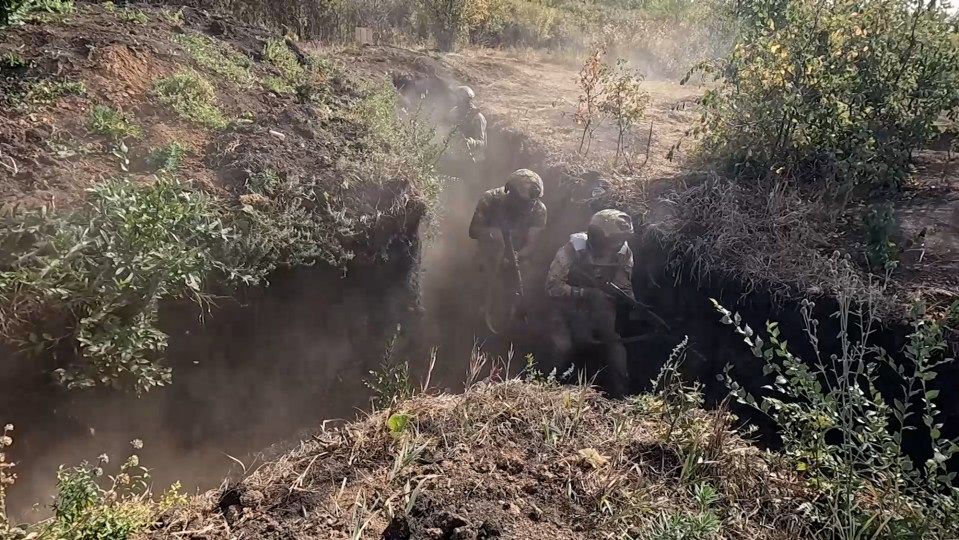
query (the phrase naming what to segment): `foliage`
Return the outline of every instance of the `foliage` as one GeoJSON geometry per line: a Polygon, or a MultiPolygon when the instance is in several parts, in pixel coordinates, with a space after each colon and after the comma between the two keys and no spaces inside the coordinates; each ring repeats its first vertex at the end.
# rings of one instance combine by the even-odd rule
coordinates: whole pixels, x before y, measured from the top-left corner
{"type": "Polygon", "coordinates": [[[6,538],[13,535],[12,527],[6,512],[6,490],[13,485],[16,479],[16,475],[12,470],[15,464],[7,460],[6,451],[13,443],[12,432],[14,428],[12,424],[6,424],[0,434],[0,538],[6,538]]]}
{"type": "Polygon", "coordinates": [[[643,74],[638,70],[629,68],[625,59],[619,59],[616,64],[616,68],[610,75],[605,88],[606,97],[599,106],[600,110],[615,121],[618,130],[616,156],[617,161],[625,149],[626,140],[633,126],[642,118],[649,103],[649,95],[642,88],[643,74]]]}
{"type": "Polygon", "coordinates": [[[864,221],[865,226],[866,260],[872,270],[880,272],[890,271],[895,267],[898,256],[898,248],[892,237],[896,229],[894,211],[891,205],[881,205],[870,209],[864,221]]]}
{"type": "Polygon", "coordinates": [[[702,385],[697,382],[690,384],[685,382],[682,377],[681,369],[685,361],[688,342],[688,336],[673,349],[656,378],[652,382],[653,387],[652,392],[660,401],[660,418],[665,431],[662,435],[663,440],[667,443],[673,442],[674,438],[685,438],[696,419],[689,413],[703,406],[702,385]]]}
{"type": "Polygon", "coordinates": [[[179,167],[181,160],[191,152],[190,147],[176,142],[170,144],[153,150],[147,157],[147,164],[157,171],[162,172],[173,172],[179,167]]]}
{"type": "Polygon", "coordinates": [[[79,96],[85,95],[87,91],[86,85],[81,81],[40,81],[29,85],[27,92],[23,99],[24,105],[38,105],[36,104],[48,105],[55,104],[59,98],[70,95],[79,96]]]}
{"type": "Polygon", "coordinates": [[[609,67],[604,61],[606,50],[602,48],[596,50],[589,56],[581,69],[579,76],[580,94],[576,113],[574,117],[575,121],[583,126],[583,130],[579,148],[580,153],[588,154],[590,146],[593,136],[595,130],[601,121],[604,110],[602,106],[607,90],[606,83],[609,77],[609,67]]]}
{"type": "Polygon", "coordinates": [[[468,0],[419,0],[421,14],[430,28],[440,50],[447,52],[455,50],[457,43],[466,33],[468,26],[468,18],[469,7],[472,2],[468,0]]]}
{"type": "Polygon", "coordinates": [[[300,64],[297,58],[282,39],[272,39],[267,42],[264,53],[265,59],[277,69],[285,81],[292,87],[305,76],[305,70],[300,64]]]}
{"type": "Polygon", "coordinates": [[[0,222],[0,237],[21,249],[0,260],[0,312],[5,323],[0,329],[0,335],[29,351],[54,350],[62,340],[73,341],[76,349],[72,364],[55,371],[61,383],[73,389],[103,384],[143,391],[169,383],[171,371],[160,363],[160,355],[167,345],[167,337],[156,326],[160,300],[185,297],[204,302],[202,283],[214,273],[242,281],[235,268],[224,262],[235,235],[224,223],[220,210],[209,198],[172,179],[162,178],[150,185],[139,189],[127,180],[115,180],[97,184],[83,208],[63,216],[45,210],[20,212],[0,222]],[[23,339],[21,327],[34,328],[23,339]]]}
{"type": "Polygon", "coordinates": [[[337,239],[340,233],[351,235],[353,224],[343,212],[336,211],[318,190],[314,179],[307,183],[295,177],[282,176],[271,170],[264,170],[250,176],[245,183],[246,193],[240,196],[241,210],[233,221],[238,235],[231,248],[231,257],[237,268],[243,268],[244,279],[251,284],[263,279],[276,268],[308,265],[321,261],[341,269],[354,256],[337,239]]]}
{"type": "Polygon", "coordinates": [[[135,24],[144,25],[149,22],[148,16],[141,9],[124,7],[116,11],[116,15],[122,20],[135,24]]]}
{"type": "Polygon", "coordinates": [[[731,378],[729,367],[721,378],[741,402],[763,412],[779,426],[787,461],[802,474],[817,496],[805,511],[827,537],[843,539],[878,538],[950,538],[959,533],[959,490],[953,484],[956,474],[948,471],[947,462],[959,452],[957,441],[943,438],[941,415],[936,403],[940,392],[933,388],[937,369],[953,360],[947,359],[942,324],[917,317],[904,352],[907,363],[896,363],[882,350],[869,345],[877,326],[868,298],[856,300],[840,292],[838,313],[840,353],[825,359],[820,353],[819,322],[814,316],[815,303],[806,300],[801,308],[812,357],[805,360],[795,356],[782,338],[777,323],[767,323],[766,341],[737,315],[714,303],[725,324],[732,326],[764,365],[764,373],[773,380],[761,397],[754,397],[731,378]],[[922,444],[928,459],[917,467],[904,450],[907,437],[911,444],[922,444]],[[879,390],[880,372],[893,373],[900,383],[893,394],[879,390]]]}
{"type": "Polygon", "coordinates": [[[63,540],[126,540],[143,531],[153,524],[155,516],[185,502],[187,498],[179,492],[179,484],[174,484],[156,502],[151,495],[149,471],[141,465],[136,452],[142,448],[142,443],[135,439],[132,443],[134,451],[121,465],[115,475],[104,476],[104,470],[110,461],[107,455],[101,455],[95,463],[84,462],[78,466],[70,467],[61,466],[57,473],[56,493],[53,504],[54,517],[27,527],[13,527],[0,516],[0,537],[12,539],[63,540]]]}
{"type": "Polygon", "coordinates": [[[437,200],[442,180],[436,168],[439,161],[448,148],[454,133],[450,133],[444,140],[437,140],[436,133],[419,110],[403,115],[398,114],[396,90],[388,81],[373,88],[353,110],[353,118],[365,127],[366,137],[371,146],[379,149],[369,156],[365,177],[377,182],[382,183],[400,178],[410,178],[427,201],[433,202],[437,200]]]}
{"type": "Polygon", "coordinates": [[[1,0],[0,5],[0,27],[34,21],[54,21],[71,14],[76,10],[73,0],[1,0]]]}
{"type": "Polygon", "coordinates": [[[183,13],[182,8],[176,10],[168,8],[162,8],[158,11],[162,19],[169,24],[174,25],[178,25],[182,24],[183,20],[182,15],[183,13]]]}
{"type": "Polygon", "coordinates": [[[717,538],[722,528],[722,519],[718,516],[713,508],[720,499],[715,488],[709,484],[695,484],[694,491],[695,511],[683,511],[661,514],[654,524],[649,528],[641,533],[638,538],[644,540],[708,540],[717,538]]]}
{"type": "Polygon", "coordinates": [[[911,153],[937,136],[939,115],[959,106],[959,42],[955,38],[957,30],[943,7],[934,0],[915,2],[904,0],[846,0],[824,3],[807,0],[753,0],[738,4],[742,29],[734,49],[716,74],[725,78],[719,88],[707,91],[701,128],[706,152],[741,173],[756,176],[776,174],[806,182],[825,181],[843,194],[856,185],[899,186],[908,177],[911,153]]]}
{"type": "Polygon", "coordinates": [[[117,141],[128,138],[139,138],[142,134],[142,130],[126,115],[121,111],[116,110],[106,106],[101,105],[93,108],[88,115],[88,127],[90,131],[96,134],[109,137],[117,141]]]}
{"type": "MultiPolygon", "coordinates": [[[[401,329],[398,325],[396,331],[387,346],[380,368],[369,372],[370,378],[364,381],[365,386],[372,391],[372,402],[375,409],[383,409],[410,398],[415,394],[416,388],[411,375],[408,361],[398,361],[395,357],[396,348],[401,329]]],[[[391,424],[390,429],[396,431],[391,424]]]]}
{"type": "Polygon", "coordinates": [[[199,33],[174,34],[172,40],[186,50],[198,65],[232,81],[242,84],[249,84],[252,80],[251,70],[252,62],[247,56],[237,51],[225,42],[219,42],[199,33]]]}
{"type": "Polygon", "coordinates": [[[229,121],[219,109],[215,89],[210,82],[197,73],[191,70],[183,70],[171,77],[158,80],[154,83],[152,92],[159,102],[171,108],[180,116],[185,119],[212,129],[223,129],[229,125],[229,121]]]}

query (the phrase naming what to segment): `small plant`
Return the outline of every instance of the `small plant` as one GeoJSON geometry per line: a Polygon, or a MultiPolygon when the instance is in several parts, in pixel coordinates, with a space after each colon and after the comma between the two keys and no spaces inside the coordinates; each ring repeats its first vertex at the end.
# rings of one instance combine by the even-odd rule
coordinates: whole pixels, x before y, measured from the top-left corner
{"type": "Polygon", "coordinates": [[[26,92],[19,105],[20,110],[36,105],[51,105],[56,104],[61,97],[73,95],[74,96],[84,96],[88,90],[82,81],[41,81],[29,84],[26,92]]]}
{"type": "Polygon", "coordinates": [[[182,71],[171,77],[156,81],[153,86],[153,95],[163,104],[174,110],[180,117],[213,129],[223,129],[229,125],[229,121],[218,108],[215,90],[212,84],[197,73],[188,70],[182,71]]]}
{"type": "Polygon", "coordinates": [[[199,66],[240,84],[249,84],[252,80],[251,72],[252,62],[248,57],[235,50],[226,43],[220,43],[202,34],[188,33],[175,35],[172,40],[185,49],[199,66]]]}
{"type": "Polygon", "coordinates": [[[14,537],[14,532],[6,512],[6,490],[15,483],[16,475],[13,470],[15,464],[7,460],[7,450],[13,443],[12,432],[14,428],[12,424],[6,424],[0,434],[0,538],[14,537]]]}
{"type": "Polygon", "coordinates": [[[764,395],[756,398],[730,377],[730,367],[721,378],[740,402],[764,413],[778,425],[789,461],[805,478],[810,488],[817,491],[817,499],[808,505],[807,516],[821,528],[824,536],[846,540],[866,538],[950,538],[959,534],[959,489],[953,485],[956,473],[948,471],[947,462],[959,452],[959,441],[944,438],[937,400],[940,391],[932,388],[937,369],[948,363],[941,323],[917,318],[904,351],[908,363],[899,364],[869,343],[877,324],[869,299],[853,300],[848,292],[838,292],[841,353],[825,359],[819,352],[819,321],[812,315],[816,304],[806,299],[800,308],[813,357],[806,361],[795,356],[780,335],[777,323],[766,323],[766,341],[738,316],[713,301],[725,324],[732,326],[764,366],[764,372],[771,380],[764,395]],[[924,444],[929,458],[918,467],[905,452],[905,432],[915,431],[918,424],[924,425],[929,434],[917,436],[913,444],[924,444]],[[879,368],[886,363],[901,381],[892,398],[878,389],[879,368]]]}
{"type": "Polygon", "coordinates": [[[672,351],[657,376],[652,382],[653,388],[653,395],[657,396],[661,404],[661,419],[666,431],[662,436],[666,443],[673,442],[676,437],[682,438],[696,422],[690,412],[703,407],[702,384],[698,382],[690,384],[685,383],[680,372],[685,361],[688,344],[688,335],[672,351]]]}
{"type": "Polygon", "coordinates": [[[883,205],[870,209],[865,220],[865,226],[866,260],[873,271],[884,272],[893,270],[897,264],[898,254],[898,249],[896,244],[892,239],[896,229],[894,210],[891,205],[883,205]]]}
{"type": "Polygon", "coordinates": [[[600,110],[615,121],[618,130],[616,154],[616,163],[625,150],[625,144],[632,128],[644,115],[649,102],[649,95],[641,88],[644,77],[641,72],[628,68],[625,59],[620,59],[617,63],[615,72],[611,73],[605,88],[605,98],[600,105],[600,110]]]}
{"type": "Polygon", "coordinates": [[[191,152],[190,148],[177,142],[152,150],[147,159],[147,164],[154,169],[161,172],[174,172],[179,166],[183,158],[191,152]]]}
{"type": "Polygon", "coordinates": [[[20,15],[25,21],[30,22],[52,23],[61,22],[67,17],[75,12],[75,5],[73,0],[28,0],[21,3],[20,15]]]}
{"type": "Polygon", "coordinates": [[[585,155],[589,153],[593,135],[601,120],[603,111],[602,104],[607,91],[606,84],[609,77],[609,68],[605,63],[603,59],[606,53],[605,48],[599,48],[592,53],[582,67],[579,76],[580,94],[577,110],[574,118],[577,124],[581,124],[583,130],[579,147],[579,152],[585,155]]]}
{"type": "Polygon", "coordinates": [[[148,23],[149,19],[145,12],[136,8],[124,8],[116,10],[116,14],[121,20],[135,24],[144,25],[148,23]]]}
{"type": "Polygon", "coordinates": [[[282,39],[273,39],[268,41],[265,47],[264,54],[265,59],[277,69],[287,82],[299,81],[304,75],[305,70],[300,64],[297,58],[282,39]]]}
{"type": "Polygon", "coordinates": [[[0,70],[8,69],[12,70],[28,66],[27,61],[20,55],[13,53],[8,53],[0,56],[0,70]]]}
{"type": "Polygon", "coordinates": [[[388,344],[380,368],[369,372],[371,378],[363,382],[373,393],[372,402],[376,409],[382,409],[409,398],[415,394],[416,388],[411,376],[408,361],[399,362],[395,360],[394,355],[401,330],[399,325],[388,344]]]}
{"type": "Polygon", "coordinates": [[[123,113],[109,107],[100,105],[95,107],[89,114],[88,119],[88,126],[91,132],[102,136],[106,136],[116,140],[120,140],[126,138],[139,138],[142,134],[141,129],[123,113]]]}
{"type": "Polygon", "coordinates": [[[169,24],[174,25],[178,25],[182,24],[183,20],[183,13],[182,8],[176,10],[169,8],[161,8],[159,12],[162,19],[169,24]]]}

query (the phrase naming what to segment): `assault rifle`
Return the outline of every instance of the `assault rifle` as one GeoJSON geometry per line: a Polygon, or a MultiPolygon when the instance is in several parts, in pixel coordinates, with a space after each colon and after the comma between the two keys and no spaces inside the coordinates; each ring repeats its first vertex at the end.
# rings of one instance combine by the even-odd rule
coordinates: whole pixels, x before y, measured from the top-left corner
{"type": "MultiPolygon", "coordinates": [[[[508,264],[514,286],[511,297],[506,321],[495,321],[508,324],[514,320],[518,314],[525,322],[525,313],[522,307],[525,295],[522,275],[517,254],[512,239],[511,231],[507,229],[500,230],[504,241],[504,256],[508,264]]],[[[484,310],[484,318],[488,329],[494,334],[498,334],[490,308],[494,300],[493,296],[497,290],[495,284],[499,282],[499,271],[489,274],[490,283],[487,292],[486,306],[484,310]]],[[[497,266],[497,271],[501,267],[502,259],[497,266]]],[[[506,296],[503,294],[499,300],[506,296]]]]}

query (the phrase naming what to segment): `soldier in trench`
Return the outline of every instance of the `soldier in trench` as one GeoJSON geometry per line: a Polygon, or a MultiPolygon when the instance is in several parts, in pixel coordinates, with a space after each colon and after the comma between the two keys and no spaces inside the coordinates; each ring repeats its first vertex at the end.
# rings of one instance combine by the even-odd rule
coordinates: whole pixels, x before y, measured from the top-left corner
{"type": "Polygon", "coordinates": [[[480,163],[484,160],[487,141],[487,120],[475,104],[475,92],[467,85],[454,88],[456,104],[450,112],[450,119],[455,130],[460,134],[463,147],[473,162],[480,163]]]}
{"type": "Polygon", "coordinates": [[[628,386],[627,353],[616,327],[617,299],[610,291],[615,287],[630,298],[634,298],[632,284],[633,254],[626,241],[633,233],[632,220],[624,212],[608,209],[596,213],[590,220],[587,231],[571,235],[570,239],[557,253],[549,268],[546,280],[546,291],[552,303],[550,318],[550,345],[558,374],[572,373],[577,349],[584,346],[602,346],[605,351],[603,358],[609,384],[608,393],[615,398],[623,396],[628,386]]]}
{"type": "Polygon", "coordinates": [[[495,276],[495,272],[501,268],[501,264],[508,264],[504,259],[506,241],[503,234],[508,234],[520,261],[528,260],[537,237],[546,226],[547,210],[542,200],[544,189],[542,180],[538,174],[528,169],[519,169],[510,174],[504,186],[486,191],[478,202],[469,227],[469,237],[478,242],[479,252],[479,268],[486,278],[480,281],[485,287],[495,276]]]}

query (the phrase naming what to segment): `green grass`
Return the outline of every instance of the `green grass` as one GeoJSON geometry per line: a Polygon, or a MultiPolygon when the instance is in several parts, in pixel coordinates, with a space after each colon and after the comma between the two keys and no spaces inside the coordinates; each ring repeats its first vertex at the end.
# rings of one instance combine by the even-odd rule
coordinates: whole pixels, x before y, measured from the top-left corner
{"type": "Polygon", "coordinates": [[[295,92],[295,88],[286,80],[280,77],[270,77],[262,80],[263,87],[278,94],[287,94],[295,92]]]}
{"type": "Polygon", "coordinates": [[[130,137],[137,138],[142,135],[142,130],[131,119],[121,112],[106,106],[97,106],[89,113],[88,120],[88,126],[91,132],[102,136],[106,136],[118,140],[130,137]]]}
{"type": "Polygon", "coordinates": [[[116,11],[117,17],[127,22],[140,25],[146,25],[149,21],[148,16],[142,10],[134,8],[124,8],[116,11]]]}
{"type": "Polygon", "coordinates": [[[208,37],[198,34],[183,34],[172,37],[174,42],[184,48],[199,66],[240,84],[250,84],[253,79],[251,72],[252,62],[249,58],[233,49],[229,45],[218,43],[208,37]]]}
{"type": "Polygon", "coordinates": [[[0,70],[5,69],[18,69],[27,65],[27,61],[21,56],[14,53],[8,53],[0,57],[0,70]]]}
{"type": "Polygon", "coordinates": [[[22,18],[28,22],[48,23],[63,22],[67,17],[75,12],[75,5],[73,0],[33,0],[24,4],[22,8],[22,18]]]}
{"type": "Polygon", "coordinates": [[[174,25],[178,25],[183,22],[182,15],[182,9],[178,10],[174,10],[169,8],[162,8],[159,13],[162,19],[169,24],[174,25]]]}
{"type": "Polygon", "coordinates": [[[264,55],[267,61],[277,69],[290,87],[294,87],[305,78],[307,72],[300,64],[297,58],[282,39],[273,39],[268,42],[265,48],[264,55]]]}
{"type": "Polygon", "coordinates": [[[171,77],[158,80],[153,84],[153,95],[163,104],[169,107],[181,117],[195,123],[214,129],[222,129],[229,125],[229,120],[220,110],[217,104],[216,94],[213,85],[199,74],[191,70],[184,70],[171,77]]]}
{"type": "Polygon", "coordinates": [[[179,166],[183,158],[189,154],[191,150],[189,146],[175,142],[153,150],[147,158],[147,163],[158,171],[167,172],[175,171],[179,166]]]}

